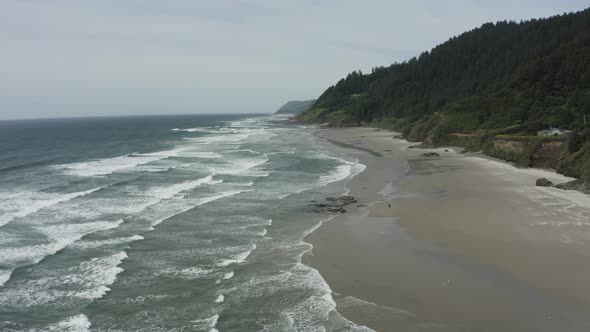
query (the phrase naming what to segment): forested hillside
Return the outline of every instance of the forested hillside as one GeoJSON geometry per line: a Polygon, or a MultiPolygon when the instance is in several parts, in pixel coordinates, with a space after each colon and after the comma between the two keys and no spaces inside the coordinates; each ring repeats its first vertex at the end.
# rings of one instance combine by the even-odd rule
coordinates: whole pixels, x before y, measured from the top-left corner
{"type": "Polygon", "coordinates": [[[314,98],[313,100],[297,101],[289,101],[278,109],[275,113],[276,114],[293,114],[300,113],[307,110],[313,105],[316,100],[314,98]]]}
{"type": "Polygon", "coordinates": [[[423,140],[435,144],[457,144],[476,149],[527,165],[534,163],[534,154],[541,143],[550,140],[559,140],[564,143],[553,161],[546,164],[571,175],[590,176],[590,131],[585,123],[585,116],[590,123],[590,8],[580,12],[521,22],[506,22],[488,23],[451,39],[416,58],[386,67],[375,67],[369,75],[355,71],[324,92],[310,109],[297,117],[302,122],[328,122],[336,126],[367,124],[399,130],[411,140],[423,140]],[[523,151],[502,152],[494,140],[500,135],[505,139],[514,139],[527,142],[523,151]],[[547,138],[538,132],[551,127],[572,131],[566,136],[547,138]],[[527,150],[530,155],[523,155],[527,150]]]}

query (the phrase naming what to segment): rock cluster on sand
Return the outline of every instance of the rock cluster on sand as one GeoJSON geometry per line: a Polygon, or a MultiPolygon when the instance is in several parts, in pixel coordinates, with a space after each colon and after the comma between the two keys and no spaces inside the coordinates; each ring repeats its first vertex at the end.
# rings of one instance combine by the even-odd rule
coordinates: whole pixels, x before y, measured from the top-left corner
{"type": "Polygon", "coordinates": [[[536,182],[536,186],[549,187],[553,187],[565,190],[576,190],[586,194],[590,194],[590,182],[583,179],[578,179],[571,181],[555,185],[550,181],[544,178],[539,178],[536,182]]]}
{"type": "Polygon", "coordinates": [[[419,157],[427,158],[434,157],[439,157],[440,155],[438,153],[434,152],[428,152],[426,153],[420,154],[419,157]]]}
{"type": "Polygon", "coordinates": [[[343,208],[347,205],[357,203],[357,201],[354,197],[350,196],[342,196],[338,197],[327,197],[323,202],[312,201],[310,205],[313,207],[310,212],[322,213],[329,212],[337,212],[344,213],[347,211],[343,208]]]}
{"type": "Polygon", "coordinates": [[[540,178],[536,180],[536,186],[546,187],[550,187],[554,185],[551,181],[545,178],[540,178]]]}
{"type": "Polygon", "coordinates": [[[587,181],[583,179],[578,179],[564,183],[556,185],[554,186],[557,188],[567,190],[576,190],[586,194],[590,194],[590,181],[587,181]]]}

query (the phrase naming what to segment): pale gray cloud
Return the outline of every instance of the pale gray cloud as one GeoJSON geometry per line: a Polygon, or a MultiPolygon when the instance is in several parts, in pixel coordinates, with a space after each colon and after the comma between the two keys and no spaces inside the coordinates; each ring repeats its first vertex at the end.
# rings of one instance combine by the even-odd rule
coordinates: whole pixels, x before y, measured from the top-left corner
{"type": "Polygon", "coordinates": [[[504,19],[520,20],[583,9],[588,2],[579,0],[470,1],[466,0],[442,1],[389,1],[313,0],[293,1],[261,0],[223,1],[182,0],[169,1],[151,0],[38,0],[2,0],[0,4],[0,119],[16,118],[97,115],[225,112],[271,112],[286,100],[313,98],[353,69],[368,71],[373,67],[403,60],[429,49],[453,36],[486,22],[504,19]]]}

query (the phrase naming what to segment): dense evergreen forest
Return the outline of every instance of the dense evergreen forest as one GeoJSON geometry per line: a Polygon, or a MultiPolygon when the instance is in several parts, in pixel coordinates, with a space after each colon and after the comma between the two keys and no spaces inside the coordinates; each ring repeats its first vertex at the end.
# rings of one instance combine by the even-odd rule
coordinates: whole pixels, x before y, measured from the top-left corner
{"type": "MultiPolygon", "coordinates": [[[[538,143],[544,139],[539,136],[539,131],[553,126],[571,132],[561,140],[567,140],[567,146],[552,166],[572,175],[589,175],[590,145],[590,128],[585,122],[590,122],[590,8],[579,12],[520,22],[504,21],[486,24],[453,38],[431,50],[402,63],[396,63],[388,67],[375,67],[369,75],[354,71],[324,92],[310,109],[297,118],[302,122],[328,122],[335,126],[343,126],[367,124],[398,130],[410,139],[427,141],[434,144],[457,144],[499,155],[501,151],[493,151],[492,139],[498,135],[511,135],[522,140],[530,139],[538,143]]],[[[506,159],[516,159],[525,165],[531,163],[530,156],[500,156],[506,159]]]]}

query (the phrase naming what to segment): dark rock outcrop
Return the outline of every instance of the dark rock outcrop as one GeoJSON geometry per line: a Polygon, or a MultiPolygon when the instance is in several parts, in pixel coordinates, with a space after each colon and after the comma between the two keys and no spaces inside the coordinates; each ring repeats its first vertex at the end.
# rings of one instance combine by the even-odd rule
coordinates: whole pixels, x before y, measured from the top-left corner
{"type": "Polygon", "coordinates": [[[586,194],[590,194],[590,181],[586,181],[583,179],[578,179],[564,183],[555,185],[556,188],[567,190],[576,190],[586,194]]]}
{"type": "Polygon", "coordinates": [[[339,197],[327,197],[324,201],[320,202],[312,201],[310,205],[312,207],[308,212],[325,213],[333,213],[335,212],[344,213],[347,211],[343,208],[351,204],[357,203],[357,201],[354,197],[350,196],[341,196],[339,197]]]}
{"type": "Polygon", "coordinates": [[[428,132],[435,127],[436,123],[430,119],[425,121],[424,121],[417,124],[411,129],[406,138],[410,142],[416,142],[425,141],[428,135],[428,132]]]}
{"type": "Polygon", "coordinates": [[[536,180],[536,186],[546,187],[550,187],[554,185],[551,181],[545,178],[540,178],[536,180]]]}
{"type": "Polygon", "coordinates": [[[434,152],[429,152],[421,154],[418,156],[424,158],[438,157],[441,156],[438,153],[434,152]]]}

